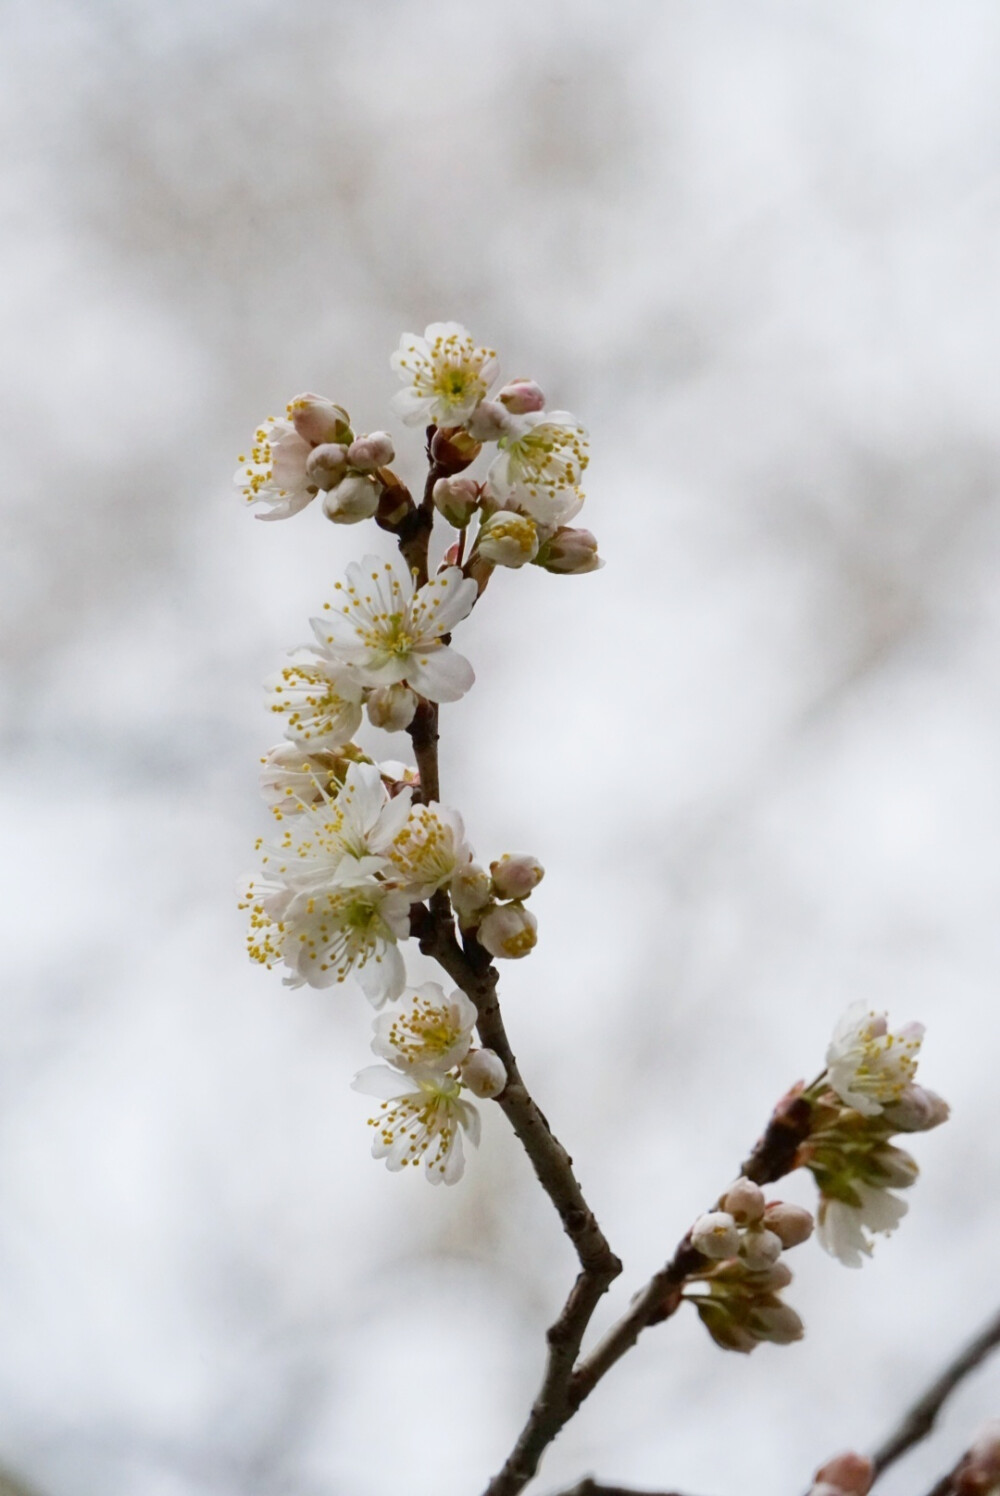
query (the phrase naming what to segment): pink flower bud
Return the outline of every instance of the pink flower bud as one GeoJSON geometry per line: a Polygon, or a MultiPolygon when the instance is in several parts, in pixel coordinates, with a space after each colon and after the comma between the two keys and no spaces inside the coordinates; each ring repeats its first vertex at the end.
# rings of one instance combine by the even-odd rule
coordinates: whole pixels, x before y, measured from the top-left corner
{"type": "Polygon", "coordinates": [[[563,526],[539,549],[537,564],[548,571],[558,574],[584,574],[601,568],[604,563],[597,553],[598,542],[590,531],[563,526]]]}
{"type": "Polygon", "coordinates": [[[395,456],[394,445],[389,435],[382,431],[377,431],[354,440],[348,449],[347,458],[349,465],[353,468],[363,472],[372,472],[391,463],[395,456]]]}
{"type": "Polygon", "coordinates": [[[777,1201],[767,1206],[764,1218],[764,1223],[768,1230],[777,1235],[786,1250],[801,1244],[808,1240],[814,1229],[814,1218],[808,1210],[793,1204],[777,1201]]]}
{"type": "Polygon", "coordinates": [[[483,442],[496,441],[510,431],[514,424],[510,412],[501,404],[483,399],[465,422],[465,428],[476,441],[483,442]]]}
{"type": "Polygon", "coordinates": [[[306,460],[305,466],[306,474],[319,489],[327,491],[335,487],[347,475],[347,448],[338,443],[325,443],[313,448],[306,460]]]}
{"type": "Polygon", "coordinates": [[[539,545],[536,524],[529,516],[510,511],[499,511],[483,523],[476,542],[477,552],[491,564],[517,569],[535,558],[539,545]]]}
{"type": "Polygon", "coordinates": [[[377,481],[361,475],[349,475],[323,497],[323,509],[328,519],[336,523],[353,524],[372,517],[378,507],[380,490],[377,481]]]}
{"type": "Polygon", "coordinates": [[[506,384],[498,393],[496,399],[513,414],[524,414],[544,410],[545,398],[540,388],[534,381],[527,379],[516,379],[506,384]]]}
{"type": "Polygon", "coordinates": [[[782,1243],[780,1237],[769,1229],[748,1229],[744,1235],[740,1245],[740,1255],[749,1271],[762,1271],[772,1266],[778,1259],[782,1250],[782,1243]]]}
{"type": "Polygon", "coordinates": [[[504,1064],[492,1050],[482,1048],[470,1054],[462,1064],[460,1070],[461,1080],[476,1096],[485,1099],[496,1098],[503,1090],[507,1081],[507,1074],[504,1064]]]}
{"type": "Polygon", "coordinates": [[[479,505],[480,487],[472,478],[456,477],[438,479],[433,488],[433,500],[436,507],[448,523],[457,529],[465,529],[479,505]]]}
{"type": "Polygon", "coordinates": [[[329,443],[342,443],[351,442],[353,435],[350,428],[350,419],[345,409],[322,397],[308,393],[296,397],[287,407],[287,414],[299,435],[313,446],[329,443]]]}
{"type": "Polygon", "coordinates": [[[831,1459],[817,1472],[816,1480],[830,1485],[843,1496],[868,1496],[874,1477],[873,1467],[870,1459],[852,1452],[847,1452],[831,1459]]]}
{"type": "Polygon", "coordinates": [[[395,683],[388,686],[372,689],[367,701],[367,712],[372,725],[390,731],[403,731],[411,724],[416,711],[417,699],[413,691],[403,683],[395,683]]]}
{"type": "Polygon", "coordinates": [[[498,860],[490,864],[494,891],[501,900],[524,899],[538,886],[544,875],[544,870],[536,858],[528,854],[505,854],[498,860]]]}
{"type": "Polygon", "coordinates": [[[691,1242],[695,1249],[711,1259],[722,1260],[735,1256],[740,1246],[740,1235],[732,1215],[722,1211],[713,1211],[701,1215],[691,1228],[691,1242]]]}
{"type": "Polygon", "coordinates": [[[754,1225],[762,1219],[765,1209],[765,1198],[761,1189],[749,1179],[741,1177],[729,1189],[723,1198],[722,1209],[728,1211],[740,1225],[754,1225]]]}
{"type": "Polygon", "coordinates": [[[892,1127],[904,1132],[916,1132],[932,1129],[947,1120],[950,1114],[950,1108],[947,1102],[933,1091],[914,1083],[906,1087],[897,1100],[883,1109],[883,1115],[892,1127]]]}
{"type": "Polygon", "coordinates": [[[514,903],[494,908],[482,919],[476,937],[489,953],[497,958],[516,959],[527,955],[537,943],[537,919],[519,904],[514,903]]]}
{"type": "Polygon", "coordinates": [[[754,1285],[762,1291],[777,1292],[786,1287],[792,1282],[793,1275],[783,1260],[779,1259],[771,1266],[754,1274],[754,1285]]]}
{"type": "Polygon", "coordinates": [[[468,929],[475,917],[494,905],[490,877],[480,865],[470,862],[457,869],[453,875],[450,884],[450,892],[453,905],[462,925],[468,929]]]}

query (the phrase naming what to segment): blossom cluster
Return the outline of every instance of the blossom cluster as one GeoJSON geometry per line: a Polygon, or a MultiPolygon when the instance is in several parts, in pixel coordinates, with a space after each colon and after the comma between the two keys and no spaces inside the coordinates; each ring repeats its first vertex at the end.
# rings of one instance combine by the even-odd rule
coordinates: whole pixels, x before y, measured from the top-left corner
{"type": "MultiPolygon", "coordinates": [[[[533,380],[514,380],[497,391],[498,359],[455,323],[443,323],[404,337],[391,363],[405,385],[392,404],[405,423],[426,425],[430,472],[419,508],[393,468],[395,444],[384,430],[358,435],[344,406],[317,394],[300,395],[260,426],[235,475],[240,490],[262,519],[289,519],[321,494],[324,515],[339,525],[372,519],[399,542],[402,565],[369,554],[351,564],[311,626],[312,636],[266,684],[268,709],[281,720],[285,738],[264,757],[261,789],[279,826],[276,836],[259,840],[260,868],[242,884],[242,905],[249,913],[248,953],[265,966],[283,965],[287,985],[325,988],[353,977],[376,1008],[403,998],[407,973],[400,948],[432,901],[457,915],[463,940],[476,940],[491,957],[523,958],[537,942],[537,921],[524,904],[544,874],[537,858],[509,854],[485,868],[474,860],[459,813],[426,793],[418,767],[376,761],[353,740],[364,722],[388,732],[436,732],[438,708],[461,698],[475,681],[472,665],[451,643],[452,633],[469,617],[493,568],[534,562],[552,572],[586,572],[600,565],[592,535],[567,525],[584,501],[579,482],[588,460],[586,432],[566,411],[545,412],[545,400],[533,380]],[[434,572],[429,563],[429,532],[442,516],[461,535],[434,572]],[[461,476],[488,443],[496,449],[482,483],[461,476]]],[[[376,1037],[376,1050],[387,1063],[360,1078],[385,1096],[373,1150],[393,1168],[423,1160],[429,1177],[450,1183],[462,1173],[462,1133],[475,1142],[479,1119],[463,1092],[489,1098],[501,1092],[507,1078],[496,1055],[471,1048],[476,1009],[460,992],[449,998],[417,987],[376,1037]],[[418,1061],[411,1052],[416,1031],[423,1035],[418,1061]]]]}
{"type": "Polygon", "coordinates": [[[383,1158],[391,1171],[422,1164],[431,1183],[452,1183],[462,1176],[464,1165],[462,1134],[478,1146],[481,1124],[474,1104],[462,1098],[463,1087],[482,1099],[500,1095],[507,1081],[505,1065],[492,1050],[472,1047],[472,1037],[477,1018],[476,1008],[463,992],[457,990],[447,999],[440,985],[430,982],[408,992],[399,1006],[378,1015],[372,1049],[388,1063],[364,1068],[353,1080],[354,1089],[383,1099],[380,1112],[368,1122],[374,1129],[372,1155],[383,1158]]]}
{"type": "Polygon", "coordinates": [[[798,1161],[811,1171],[820,1191],[817,1236],[824,1248],[850,1267],[859,1267],[872,1250],[871,1234],[889,1234],[907,1211],[907,1203],[892,1191],[912,1186],[920,1172],[910,1153],[889,1141],[895,1134],[927,1131],[943,1123],[950,1113],[946,1101],[914,1080],[924,1028],[913,1023],[891,1033],[885,1015],[872,1012],[862,1002],[851,1007],[838,1024],[828,1049],[824,1074],[811,1090],[812,1112],[809,1138],[800,1150],[798,1161]]]}
{"type": "Polygon", "coordinates": [[[784,1345],[802,1337],[803,1327],[797,1312],[780,1298],[780,1291],[792,1282],[792,1275],[780,1254],[808,1240],[814,1224],[811,1214],[803,1208],[780,1201],[767,1202],[759,1185],[742,1176],[725,1192],[716,1209],[699,1217],[690,1231],[691,1246],[711,1264],[688,1275],[685,1297],[695,1304],[699,1315],[715,1342],[725,1349],[748,1353],[764,1340],[784,1345]]]}

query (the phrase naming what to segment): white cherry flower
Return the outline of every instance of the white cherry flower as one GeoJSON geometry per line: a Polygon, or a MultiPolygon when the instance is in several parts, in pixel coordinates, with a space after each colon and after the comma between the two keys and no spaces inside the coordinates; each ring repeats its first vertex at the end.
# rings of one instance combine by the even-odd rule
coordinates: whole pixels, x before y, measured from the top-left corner
{"type": "Polygon", "coordinates": [[[286,738],[309,746],[312,751],[339,747],[352,738],[362,719],[363,688],[355,673],[348,667],[304,650],[295,652],[296,659],[265,683],[269,710],[284,717],[286,738]]]}
{"type": "Polygon", "coordinates": [[[307,472],[307,461],[312,450],[312,445],[299,434],[290,420],[270,417],[257,429],[249,453],[240,455],[234,481],[249,504],[265,503],[272,507],[256,516],[260,519],[275,520],[290,517],[306,507],[318,491],[318,485],[307,472]]]}
{"type": "Polygon", "coordinates": [[[515,431],[498,439],[499,451],[487,474],[487,492],[504,507],[517,506],[544,525],[560,526],[577,513],[580,506],[579,483],[590,459],[586,429],[569,413],[535,411],[516,418],[515,431]]]}
{"type": "Polygon", "coordinates": [[[350,665],[364,686],[385,686],[404,681],[416,692],[434,702],[459,700],[474,682],[474,672],[467,660],[442,642],[442,635],[451,631],[471,610],[479,594],[475,581],[463,577],[459,567],[449,566],[417,590],[412,577],[371,555],[347,567],[346,584],[337,584],[338,600],[326,606],[325,616],[311,620],[323,656],[331,662],[350,665]]]}
{"type": "Polygon", "coordinates": [[[396,797],[390,797],[377,765],[357,762],[348,766],[341,788],[334,798],[324,793],[317,804],[306,806],[283,831],[278,842],[260,844],[265,875],[295,890],[315,890],[335,878],[360,877],[381,873],[390,867],[385,854],[410,813],[411,790],[405,787],[396,797]]]}
{"type": "Polygon", "coordinates": [[[885,1189],[854,1181],[851,1187],[859,1202],[857,1206],[821,1195],[817,1219],[817,1238],[824,1249],[850,1268],[861,1268],[864,1256],[871,1256],[873,1245],[870,1233],[890,1234],[898,1225],[907,1211],[907,1203],[885,1189]]]}
{"type": "Polygon", "coordinates": [[[444,427],[461,425],[486,396],[496,379],[499,365],[495,351],[475,344],[467,330],[457,322],[430,323],[422,337],[407,332],[402,336],[398,350],[391,356],[391,365],[405,386],[392,400],[393,407],[407,425],[436,424],[444,427]]]}
{"type": "Polygon", "coordinates": [[[873,1012],[862,1002],[852,1005],[837,1023],[826,1057],[829,1084],[845,1104],[865,1116],[878,1115],[884,1107],[900,1100],[913,1081],[924,1030],[920,1023],[910,1023],[895,1033],[889,1032],[886,1015],[873,1012]]]}
{"type": "Polygon", "coordinates": [[[423,1164],[427,1179],[433,1184],[458,1182],[464,1170],[463,1131],[474,1146],[478,1146],[480,1135],[480,1117],[473,1104],[461,1099],[462,1083],[453,1076],[417,1071],[405,1075],[386,1066],[370,1066],[358,1073],[352,1084],[356,1091],[384,1098],[378,1114],[368,1120],[374,1131],[372,1155],[383,1159],[391,1172],[423,1164]]]}
{"type": "Polygon", "coordinates": [[[421,901],[450,882],[456,871],[471,861],[472,853],[465,839],[463,822],[458,812],[433,802],[429,806],[421,803],[413,805],[405,822],[385,849],[385,854],[392,865],[395,881],[405,888],[414,901],[421,901]]]}
{"type": "Polygon", "coordinates": [[[282,962],[289,970],[285,985],[323,987],[343,982],[353,972],[366,996],[376,1007],[399,996],[405,985],[405,968],[396,942],[409,934],[409,898],[371,876],[344,877],[339,874],[320,887],[299,891],[267,879],[248,881],[243,906],[250,909],[249,955],[268,968],[282,962]]]}
{"type": "Polygon", "coordinates": [[[462,991],[456,990],[447,999],[439,983],[429,982],[405,994],[402,1006],[379,1015],[374,1024],[373,1051],[400,1071],[406,1072],[418,1069],[422,1072],[443,1074],[460,1064],[468,1054],[477,1017],[476,1007],[462,991]]]}

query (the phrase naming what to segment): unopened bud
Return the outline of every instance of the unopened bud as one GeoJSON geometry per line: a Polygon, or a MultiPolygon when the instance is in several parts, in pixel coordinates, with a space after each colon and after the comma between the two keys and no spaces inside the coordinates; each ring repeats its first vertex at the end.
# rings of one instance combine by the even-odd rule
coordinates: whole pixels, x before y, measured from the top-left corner
{"type": "Polygon", "coordinates": [[[954,1488],[957,1496],[992,1496],[1000,1487],[1000,1423],[992,1420],[979,1431],[958,1471],[954,1488]]]}
{"type": "Polygon", "coordinates": [[[724,1302],[709,1300],[694,1300],[700,1318],[713,1339],[721,1348],[747,1354],[754,1350],[759,1339],[748,1329],[733,1318],[729,1308],[724,1302]]]}
{"type": "Polygon", "coordinates": [[[335,523],[352,524],[371,518],[378,508],[380,491],[378,483],[371,478],[359,475],[349,475],[324,496],[322,508],[327,517],[335,523]]]}
{"type": "Polygon", "coordinates": [[[788,1286],[792,1281],[793,1275],[785,1262],[780,1259],[769,1267],[754,1274],[754,1285],[762,1291],[775,1293],[788,1286]]]}
{"type": "Polygon", "coordinates": [[[914,1083],[906,1087],[896,1101],[883,1109],[883,1115],[893,1128],[905,1132],[915,1132],[933,1129],[947,1120],[950,1114],[949,1104],[935,1092],[914,1083]]]}
{"type": "Polygon", "coordinates": [[[367,712],[372,725],[390,731],[401,731],[410,726],[416,711],[417,701],[415,693],[402,682],[372,689],[367,701],[367,712]]]}
{"type": "Polygon", "coordinates": [[[553,573],[560,574],[585,574],[601,568],[605,564],[597,552],[598,541],[587,529],[578,529],[564,526],[558,529],[552,537],[546,541],[539,551],[536,564],[553,573]]]}
{"type": "Polygon", "coordinates": [[[505,1087],[507,1080],[507,1073],[504,1065],[499,1056],[489,1049],[480,1049],[470,1054],[460,1066],[461,1081],[478,1097],[489,1100],[499,1095],[505,1087]]]}
{"type": "Polygon", "coordinates": [[[527,379],[515,379],[506,384],[495,398],[513,414],[523,414],[544,410],[545,398],[540,388],[534,381],[527,379]]]}
{"type": "Polygon", "coordinates": [[[786,1250],[801,1244],[808,1240],[814,1229],[814,1219],[811,1213],[806,1209],[790,1203],[776,1201],[767,1206],[764,1218],[764,1225],[778,1237],[786,1250]]]}
{"type": "Polygon", "coordinates": [[[481,443],[495,441],[512,430],[514,423],[511,415],[504,405],[484,399],[475,409],[465,423],[465,428],[472,437],[481,443]]]}
{"type": "Polygon", "coordinates": [[[296,397],[288,406],[287,413],[299,435],[313,446],[329,443],[349,443],[353,438],[348,414],[343,408],[324,398],[307,393],[296,397]]]}
{"type": "Polygon", "coordinates": [[[528,516],[514,512],[501,510],[485,521],[480,529],[476,544],[477,551],[489,564],[518,568],[531,561],[537,555],[539,544],[535,522],[528,516]]]}
{"type": "Polygon", "coordinates": [[[490,877],[483,868],[472,861],[458,868],[453,875],[449,886],[452,902],[462,924],[468,928],[473,916],[480,914],[494,904],[490,877]]]}
{"type": "Polygon", "coordinates": [[[327,491],[335,487],[347,475],[347,449],[344,445],[336,443],[325,443],[314,448],[306,460],[306,474],[321,490],[327,491]]]}
{"type": "Polygon", "coordinates": [[[905,1188],[911,1186],[918,1178],[919,1168],[915,1159],[907,1152],[890,1144],[884,1144],[872,1152],[866,1161],[866,1166],[858,1165],[858,1171],[861,1177],[881,1188],[905,1188]]]}
{"type": "Polygon", "coordinates": [[[793,1343],[804,1336],[804,1327],[800,1317],[792,1307],[775,1298],[772,1302],[758,1302],[753,1304],[748,1315],[748,1326],[758,1339],[781,1345],[793,1343]]]}
{"type": "Polygon", "coordinates": [[[780,1237],[769,1229],[751,1229],[745,1233],[740,1244],[740,1256],[750,1271],[761,1271],[773,1265],[781,1254],[782,1244],[780,1237]]]}
{"type": "Polygon", "coordinates": [[[701,1215],[691,1228],[691,1242],[695,1249],[711,1259],[721,1260],[735,1256],[740,1246],[740,1234],[733,1217],[724,1211],[713,1211],[701,1215]]]}
{"type": "Polygon", "coordinates": [[[382,431],[377,431],[355,439],[348,448],[347,459],[351,467],[362,472],[372,472],[392,462],[395,456],[394,445],[389,435],[382,431]]]}
{"type": "Polygon", "coordinates": [[[874,1477],[873,1465],[870,1459],[853,1452],[846,1452],[830,1460],[817,1472],[816,1481],[827,1483],[844,1496],[868,1496],[874,1477]]]}
{"type": "Polygon", "coordinates": [[[537,943],[537,919],[519,904],[515,903],[494,908],[482,919],[476,937],[489,953],[495,957],[516,959],[527,955],[537,943]]]}
{"type": "Polygon", "coordinates": [[[460,477],[438,479],[433,488],[433,500],[436,507],[450,525],[457,529],[464,529],[470,521],[478,506],[480,491],[479,486],[473,479],[460,477]]]}
{"type": "Polygon", "coordinates": [[[765,1197],[759,1186],[745,1177],[740,1177],[728,1190],[722,1200],[722,1209],[728,1211],[740,1225],[752,1225],[760,1221],[765,1211],[765,1197]]]}
{"type": "Polygon", "coordinates": [[[500,899],[525,899],[537,887],[544,875],[544,870],[538,860],[529,854],[504,854],[500,859],[489,864],[494,890],[500,899]]]}
{"type": "Polygon", "coordinates": [[[450,476],[464,470],[473,462],[481,449],[481,444],[460,427],[437,428],[432,439],[430,449],[432,461],[440,476],[450,476]]]}

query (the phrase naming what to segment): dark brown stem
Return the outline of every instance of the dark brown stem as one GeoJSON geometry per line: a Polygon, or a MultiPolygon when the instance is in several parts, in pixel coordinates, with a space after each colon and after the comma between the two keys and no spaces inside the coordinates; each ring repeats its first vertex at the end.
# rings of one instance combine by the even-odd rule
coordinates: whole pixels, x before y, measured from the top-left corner
{"type": "Polygon", "coordinates": [[[907,1451],[930,1433],[945,1402],[965,1378],[981,1364],[1000,1343],[1000,1312],[998,1312],[944,1370],[905,1414],[897,1427],[872,1455],[876,1479],[907,1451]]]}

